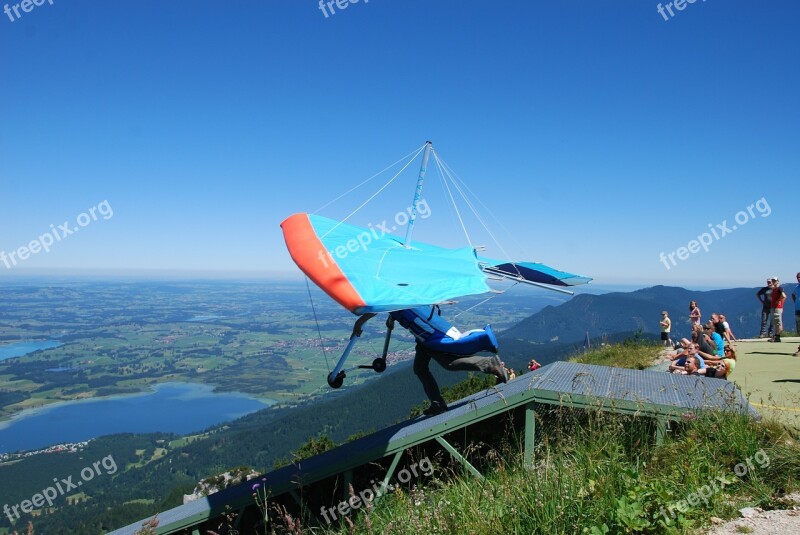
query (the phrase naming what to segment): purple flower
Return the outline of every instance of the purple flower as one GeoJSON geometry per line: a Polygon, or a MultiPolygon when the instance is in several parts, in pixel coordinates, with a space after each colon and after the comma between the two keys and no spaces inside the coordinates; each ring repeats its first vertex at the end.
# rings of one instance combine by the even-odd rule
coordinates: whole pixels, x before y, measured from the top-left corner
{"type": "Polygon", "coordinates": [[[258,489],[261,485],[259,483],[255,483],[257,484],[252,485],[252,490],[254,490],[254,491],[258,489]]]}

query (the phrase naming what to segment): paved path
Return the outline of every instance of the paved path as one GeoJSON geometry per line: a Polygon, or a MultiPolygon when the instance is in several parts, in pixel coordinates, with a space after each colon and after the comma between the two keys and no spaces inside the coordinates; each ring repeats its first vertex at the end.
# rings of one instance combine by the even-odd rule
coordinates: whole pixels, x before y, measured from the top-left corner
{"type": "Polygon", "coordinates": [[[739,341],[735,345],[737,356],[737,364],[734,372],[730,377],[749,399],[750,403],[765,416],[774,416],[783,422],[800,428],[800,357],[791,356],[797,350],[800,338],[784,338],[781,343],[771,343],[761,339],[739,341]]]}
{"type": "MultiPolygon", "coordinates": [[[[800,357],[791,356],[797,350],[800,338],[785,338],[779,343],[770,343],[763,339],[741,340],[734,344],[737,355],[737,364],[733,373],[728,377],[740,388],[751,404],[764,416],[772,416],[784,423],[800,428],[800,357]]],[[[673,351],[663,350],[659,356],[660,360],[648,369],[656,371],[667,369],[669,362],[666,358],[673,351]]]]}

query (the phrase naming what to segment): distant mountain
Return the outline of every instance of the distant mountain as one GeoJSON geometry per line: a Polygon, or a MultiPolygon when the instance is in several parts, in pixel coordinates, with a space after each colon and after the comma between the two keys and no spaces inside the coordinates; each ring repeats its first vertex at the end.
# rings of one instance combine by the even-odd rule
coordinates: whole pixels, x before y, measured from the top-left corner
{"type": "MultiPolygon", "coordinates": [[[[644,333],[659,333],[660,311],[667,310],[672,320],[674,336],[687,336],[689,332],[689,302],[696,299],[706,322],[712,312],[724,313],[735,335],[740,338],[757,336],[759,332],[761,307],[755,295],[759,288],[740,288],[705,291],[693,291],[678,287],[656,286],[631,292],[617,292],[599,295],[582,294],[559,306],[548,306],[503,333],[504,339],[519,339],[537,343],[582,341],[588,333],[591,338],[620,333],[630,333],[640,330],[644,333]]],[[[785,327],[793,329],[789,299],[784,319],[785,327]]],[[[796,285],[785,285],[784,289],[789,297],[796,285]]]]}

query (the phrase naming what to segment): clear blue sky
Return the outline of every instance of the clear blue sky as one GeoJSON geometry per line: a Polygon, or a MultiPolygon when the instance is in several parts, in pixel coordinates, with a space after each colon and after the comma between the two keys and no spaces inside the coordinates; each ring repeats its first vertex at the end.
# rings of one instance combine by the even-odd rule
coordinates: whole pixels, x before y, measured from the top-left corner
{"type": "MultiPolygon", "coordinates": [[[[298,274],[285,250],[279,224],[289,214],[316,209],[428,140],[500,221],[487,219],[508,254],[594,277],[601,284],[759,285],[768,274],[791,282],[800,265],[796,242],[800,161],[800,58],[799,3],[789,0],[697,0],[665,21],[651,0],[567,1],[362,0],[326,18],[314,0],[243,0],[235,2],[96,1],[54,0],[16,18],[0,12],[0,251],[11,252],[105,200],[114,212],[8,269],[0,262],[0,278],[33,273],[97,272],[103,270],[298,274]],[[667,270],[658,255],[671,253],[725,219],[732,228],[735,215],[765,197],[770,216],[758,212],[744,225],[667,270]]],[[[441,244],[462,245],[434,172],[425,191],[434,216],[420,223],[414,237],[441,244]]],[[[397,184],[351,221],[364,225],[387,219],[410,204],[418,164],[397,184]]],[[[322,211],[323,216],[342,217],[378,188],[375,181],[322,211]]]]}

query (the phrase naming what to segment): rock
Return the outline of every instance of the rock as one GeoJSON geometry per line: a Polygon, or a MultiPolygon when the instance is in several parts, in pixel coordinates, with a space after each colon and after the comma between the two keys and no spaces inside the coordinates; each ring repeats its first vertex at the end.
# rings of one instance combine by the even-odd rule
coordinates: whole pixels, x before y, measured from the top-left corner
{"type": "Polygon", "coordinates": [[[753,518],[757,516],[759,512],[759,508],[747,507],[739,510],[740,515],[744,518],[753,518]]]}
{"type": "Polygon", "coordinates": [[[722,524],[724,522],[723,519],[722,519],[718,517],[713,517],[712,515],[711,520],[711,522],[716,525],[722,524]]]}

